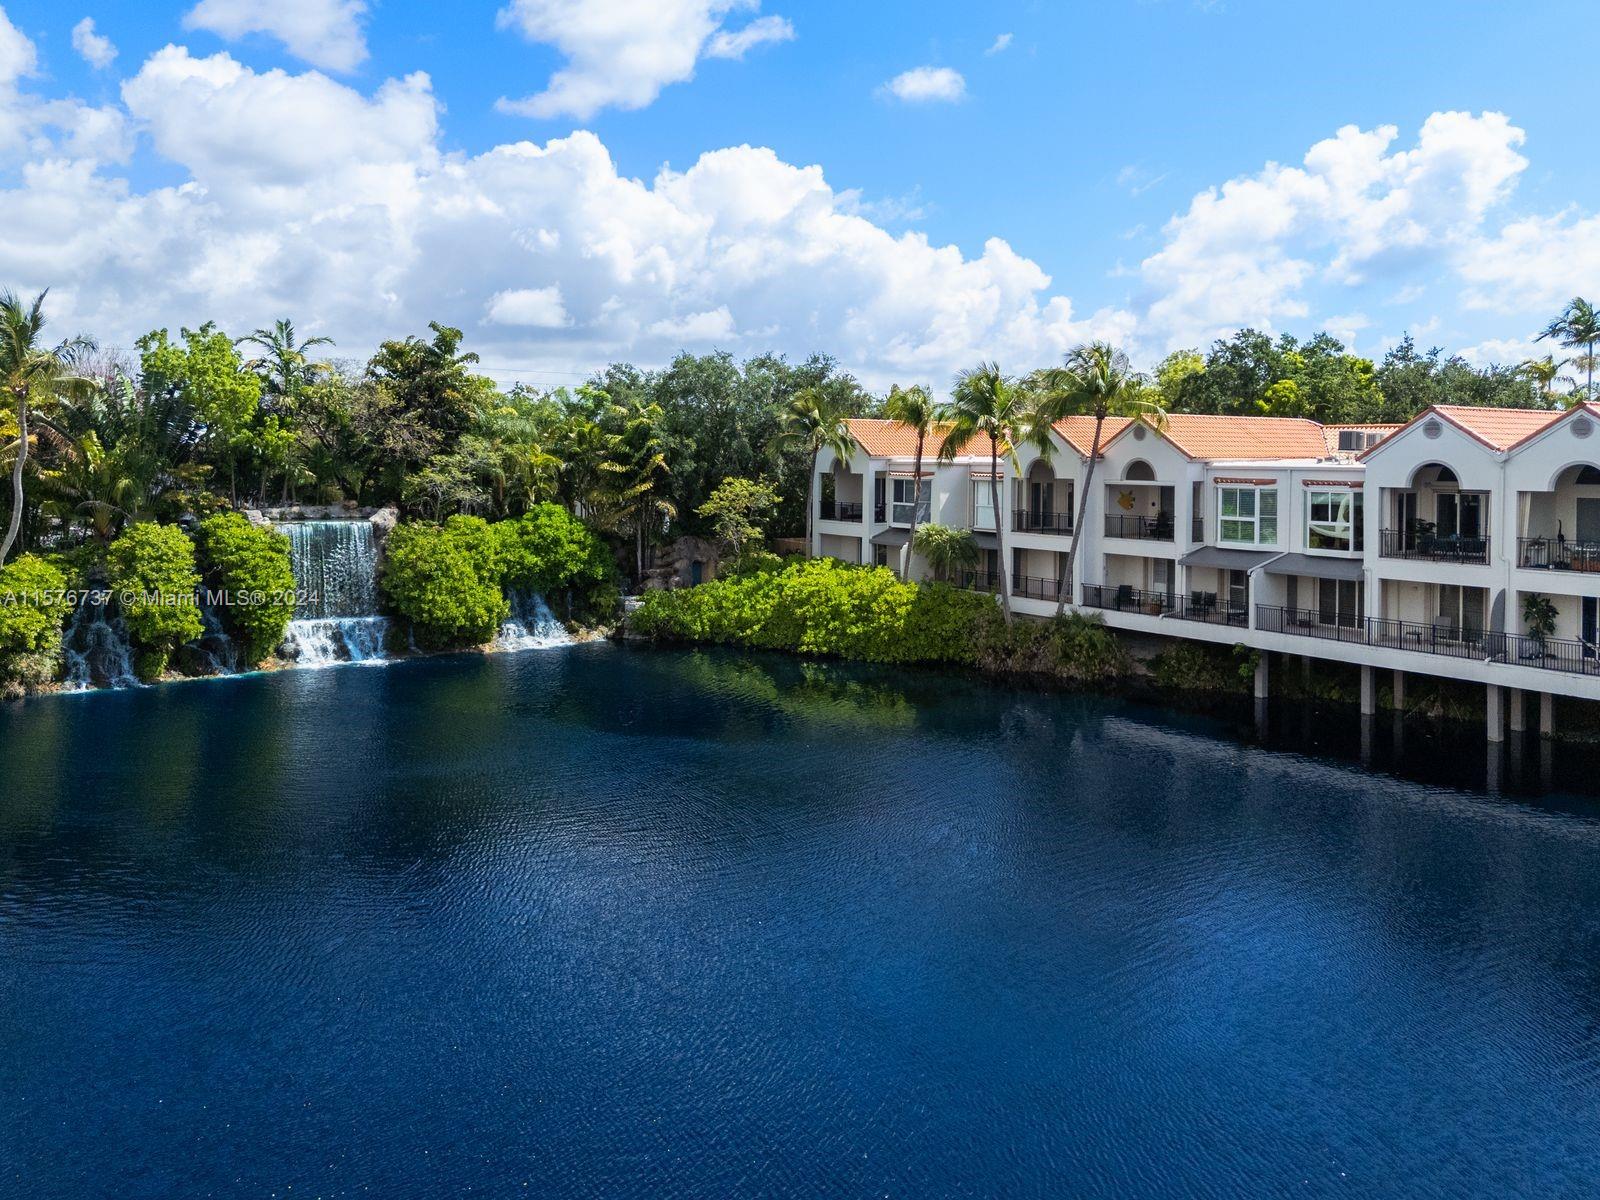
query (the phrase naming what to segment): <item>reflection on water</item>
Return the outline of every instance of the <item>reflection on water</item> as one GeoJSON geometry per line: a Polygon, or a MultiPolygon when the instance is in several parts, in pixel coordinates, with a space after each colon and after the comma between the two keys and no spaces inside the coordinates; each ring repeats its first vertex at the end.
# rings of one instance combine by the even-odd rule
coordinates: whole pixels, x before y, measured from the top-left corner
{"type": "Polygon", "coordinates": [[[1600,1168],[1600,809],[1579,795],[1487,796],[1437,730],[1367,730],[1348,712],[1274,711],[1262,746],[1225,723],[1090,697],[1033,694],[951,675],[589,645],[536,654],[428,659],[377,671],[304,672],[13,706],[0,712],[0,1130],[0,1194],[23,1197],[316,1194],[687,1197],[753,1195],[1579,1195],[1600,1168]]]}

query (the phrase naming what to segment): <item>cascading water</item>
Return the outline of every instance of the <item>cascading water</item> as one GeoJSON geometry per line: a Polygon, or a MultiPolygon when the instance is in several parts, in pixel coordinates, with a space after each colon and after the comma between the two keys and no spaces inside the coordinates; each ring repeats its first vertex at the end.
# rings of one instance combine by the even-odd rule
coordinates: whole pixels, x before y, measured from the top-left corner
{"type": "Polygon", "coordinates": [[[294,522],[282,526],[290,540],[291,566],[302,601],[287,629],[283,645],[283,657],[305,666],[323,666],[346,662],[383,661],[390,622],[378,612],[377,566],[378,552],[372,523],[363,520],[294,522]]]}
{"type": "Polygon", "coordinates": [[[111,602],[108,593],[100,592],[79,602],[63,639],[63,692],[81,692],[99,688],[129,688],[142,686],[133,669],[131,646],[124,621],[111,602]]]}
{"type": "Polygon", "coordinates": [[[192,650],[208,674],[226,676],[236,674],[238,669],[236,648],[225,628],[215,608],[210,603],[202,603],[199,609],[204,631],[200,637],[188,644],[187,649],[192,650]]]}
{"type": "Polygon", "coordinates": [[[496,649],[504,651],[517,651],[571,644],[571,638],[540,595],[513,591],[508,594],[511,610],[510,616],[502,623],[494,643],[496,649]]]}

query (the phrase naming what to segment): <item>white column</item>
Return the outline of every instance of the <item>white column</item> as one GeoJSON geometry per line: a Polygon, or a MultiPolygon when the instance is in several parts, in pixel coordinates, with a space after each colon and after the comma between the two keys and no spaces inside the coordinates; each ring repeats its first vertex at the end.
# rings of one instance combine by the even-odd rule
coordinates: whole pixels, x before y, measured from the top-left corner
{"type": "Polygon", "coordinates": [[[1519,734],[1525,731],[1526,727],[1525,716],[1525,693],[1520,689],[1510,689],[1508,698],[1509,702],[1509,721],[1511,731],[1519,734]]]}
{"type": "Polygon", "coordinates": [[[1392,689],[1393,707],[1397,713],[1403,711],[1405,702],[1405,674],[1403,670],[1396,669],[1392,673],[1392,689]]]}
{"type": "Polygon", "coordinates": [[[1375,668],[1363,664],[1360,668],[1360,711],[1363,716],[1370,716],[1375,714],[1376,708],[1375,668]]]}
{"type": "Polygon", "coordinates": [[[862,528],[860,562],[864,565],[871,565],[873,561],[873,549],[871,539],[873,531],[876,472],[869,460],[862,474],[862,528]]]}
{"type": "Polygon", "coordinates": [[[1486,735],[1489,743],[1501,743],[1505,741],[1504,720],[1504,688],[1499,685],[1489,684],[1486,688],[1486,735]]]}
{"type": "Polygon", "coordinates": [[[1254,675],[1254,696],[1256,700],[1263,701],[1268,698],[1269,690],[1269,655],[1267,651],[1260,651],[1254,675]]]}

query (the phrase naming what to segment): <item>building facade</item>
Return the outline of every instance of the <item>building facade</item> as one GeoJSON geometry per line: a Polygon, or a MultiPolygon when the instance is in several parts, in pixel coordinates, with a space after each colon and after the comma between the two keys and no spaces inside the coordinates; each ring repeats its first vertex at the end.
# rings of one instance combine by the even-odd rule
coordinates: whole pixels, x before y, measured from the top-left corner
{"type": "MultiPolygon", "coordinates": [[[[1551,694],[1600,700],[1600,408],[1587,404],[1563,412],[1434,406],[1402,426],[1324,426],[1296,419],[1175,414],[1162,421],[1108,419],[1092,478],[1088,469],[1094,422],[1079,417],[1057,424],[1048,453],[1030,445],[992,464],[988,446],[965,446],[952,461],[938,462],[942,430],[926,439],[918,520],[972,530],[980,552],[979,566],[953,582],[992,591],[1005,587],[1016,613],[1047,618],[1063,608],[1096,612],[1112,627],[1352,663],[1362,668],[1364,709],[1373,705],[1375,671],[1392,671],[1397,695],[1408,672],[1480,683],[1488,688],[1491,739],[1497,738],[1508,709],[1513,730],[1536,718],[1549,730],[1551,694]],[[1072,579],[1064,578],[1066,551],[1078,544],[1072,579]]],[[[890,421],[852,421],[856,450],[848,461],[819,457],[812,553],[927,575],[927,565],[905,548],[918,492],[914,437],[890,421]]]]}

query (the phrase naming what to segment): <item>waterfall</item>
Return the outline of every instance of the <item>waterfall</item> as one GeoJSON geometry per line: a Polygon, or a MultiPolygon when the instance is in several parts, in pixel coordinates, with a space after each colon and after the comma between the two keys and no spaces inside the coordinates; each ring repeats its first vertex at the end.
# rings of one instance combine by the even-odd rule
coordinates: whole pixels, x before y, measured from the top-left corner
{"type": "Polygon", "coordinates": [[[571,644],[572,639],[550,610],[541,595],[513,591],[508,594],[511,610],[510,616],[502,623],[494,643],[496,649],[504,651],[517,651],[571,644]]]}
{"type": "Polygon", "coordinates": [[[301,600],[285,634],[282,656],[303,666],[323,666],[346,662],[382,662],[390,623],[378,613],[377,563],[378,554],[373,525],[365,520],[294,522],[282,526],[290,540],[291,565],[301,600]]]}
{"type": "Polygon", "coordinates": [[[131,647],[126,626],[119,611],[113,614],[109,592],[95,593],[78,604],[63,640],[62,660],[64,670],[63,691],[81,692],[101,687],[125,688],[142,686],[133,669],[131,647]]]}
{"type": "Polygon", "coordinates": [[[203,625],[203,631],[200,637],[187,644],[186,648],[192,651],[210,675],[235,675],[238,669],[236,648],[225,628],[217,611],[210,603],[202,603],[199,609],[203,625]]]}

